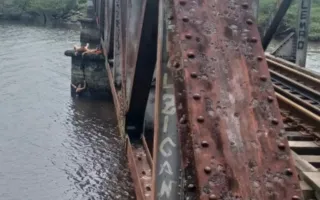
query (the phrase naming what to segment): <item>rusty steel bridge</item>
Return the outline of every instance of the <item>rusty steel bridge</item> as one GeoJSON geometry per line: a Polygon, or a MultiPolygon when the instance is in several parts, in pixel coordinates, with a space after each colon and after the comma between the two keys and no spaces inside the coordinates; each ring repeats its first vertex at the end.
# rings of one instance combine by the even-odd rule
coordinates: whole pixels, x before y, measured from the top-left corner
{"type": "MultiPolygon", "coordinates": [[[[306,52],[306,45],[301,30],[291,38],[298,45],[294,59],[298,65],[269,54],[265,54],[265,50],[291,2],[284,0],[277,5],[280,11],[276,13],[264,38],[260,37],[256,21],[253,0],[218,0],[212,1],[192,0],[93,0],[94,18],[103,50],[107,72],[118,121],[119,131],[127,151],[128,164],[135,189],[136,199],[141,200],[281,200],[318,199],[320,192],[320,147],[318,141],[320,137],[320,77],[300,66],[306,63],[301,60],[306,52]]],[[[300,16],[305,28],[310,17],[302,9],[300,16]]],[[[282,46],[288,45],[288,37],[282,46]]]]}

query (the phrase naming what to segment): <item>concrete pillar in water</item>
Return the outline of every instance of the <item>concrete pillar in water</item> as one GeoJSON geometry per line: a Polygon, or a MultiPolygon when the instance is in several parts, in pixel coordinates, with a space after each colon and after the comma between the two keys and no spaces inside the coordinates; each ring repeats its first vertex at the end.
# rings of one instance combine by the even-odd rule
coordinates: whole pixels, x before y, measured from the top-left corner
{"type": "MultiPolygon", "coordinates": [[[[79,94],[84,97],[101,98],[111,98],[111,91],[105,65],[105,57],[101,54],[97,55],[95,54],[91,54],[82,56],[80,52],[79,55],[75,55],[75,53],[73,50],[65,51],[65,56],[70,56],[72,60],[71,75],[71,82],[74,86],[78,86],[80,83],[82,88],[84,85],[84,80],[86,83],[86,89],[79,94]]],[[[94,9],[92,0],[88,0],[88,18],[80,20],[81,25],[80,42],[83,47],[88,43],[90,49],[93,49],[100,45],[100,32],[97,27],[96,22],[94,18],[94,9]]],[[[75,88],[71,87],[71,95],[74,96],[76,95],[75,88]]]]}
{"type": "MultiPolygon", "coordinates": [[[[107,73],[105,66],[105,61],[103,55],[92,55],[82,56],[81,54],[76,56],[72,50],[64,52],[66,56],[70,56],[72,60],[71,75],[71,84],[78,86],[80,83],[82,88],[86,80],[86,88],[80,95],[83,97],[97,98],[102,99],[111,98],[111,90],[109,84],[107,73]]],[[[76,95],[75,90],[71,85],[71,95],[74,96],[76,95]]]]}
{"type": "Polygon", "coordinates": [[[300,1],[298,9],[299,9],[298,16],[298,22],[296,32],[297,37],[296,64],[302,67],[305,67],[306,63],[307,52],[308,44],[308,40],[309,30],[310,20],[311,8],[312,0],[300,0],[300,1]]]}

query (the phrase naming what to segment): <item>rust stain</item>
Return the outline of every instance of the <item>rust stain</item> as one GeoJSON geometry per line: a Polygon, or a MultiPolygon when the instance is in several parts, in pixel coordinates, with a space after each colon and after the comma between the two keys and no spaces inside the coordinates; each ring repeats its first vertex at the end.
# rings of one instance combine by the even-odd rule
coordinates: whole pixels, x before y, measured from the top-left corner
{"type": "Polygon", "coordinates": [[[152,193],[151,191],[152,187],[151,182],[152,184],[152,178],[151,180],[152,173],[151,169],[148,163],[148,160],[146,152],[142,145],[137,145],[131,144],[128,138],[127,139],[127,151],[128,163],[133,181],[136,194],[136,199],[139,200],[151,200],[152,198],[152,193]]]}
{"type": "Polygon", "coordinates": [[[181,140],[186,183],[185,187],[186,195],[193,199],[217,199],[234,200],[239,199],[272,200],[291,200],[301,196],[297,174],[295,170],[286,138],[279,134],[283,127],[278,105],[269,99],[276,99],[274,92],[256,24],[253,20],[251,6],[253,2],[243,0],[239,1],[227,0],[205,1],[199,0],[191,1],[173,0],[172,11],[167,17],[170,21],[169,46],[171,68],[175,76],[175,86],[178,120],[180,120],[179,129],[181,140]],[[177,70],[174,66],[179,66],[177,70]]]}

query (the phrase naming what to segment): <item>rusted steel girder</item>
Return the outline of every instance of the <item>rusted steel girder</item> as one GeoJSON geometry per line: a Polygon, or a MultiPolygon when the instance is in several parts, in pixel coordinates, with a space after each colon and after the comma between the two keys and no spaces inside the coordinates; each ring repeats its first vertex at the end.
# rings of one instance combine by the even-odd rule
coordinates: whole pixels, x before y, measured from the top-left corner
{"type": "Polygon", "coordinates": [[[181,186],[181,182],[180,173],[181,165],[180,142],[177,129],[177,121],[175,101],[173,79],[171,71],[167,66],[168,60],[167,46],[166,42],[167,36],[164,1],[159,1],[158,46],[156,72],[156,90],[155,105],[154,128],[153,165],[153,200],[178,200],[182,195],[180,190],[181,186]]]}
{"type": "MultiPolygon", "coordinates": [[[[132,81],[132,86],[130,90],[130,96],[128,97],[129,105],[128,111],[126,117],[126,129],[128,134],[131,139],[140,137],[143,131],[144,118],[146,106],[149,94],[151,84],[155,67],[156,62],[157,42],[157,35],[158,13],[158,0],[147,0],[146,2],[145,9],[142,26],[141,35],[139,39],[139,47],[137,52],[130,52],[134,54],[137,53],[137,59],[136,64],[132,73],[133,74],[128,75],[132,81]]],[[[132,56],[136,56],[136,55],[128,55],[128,57],[132,56]]],[[[128,49],[130,46],[128,43],[128,49]]],[[[134,13],[137,14],[141,13],[134,13]]]]}
{"type": "Polygon", "coordinates": [[[109,59],[113,59],[114,51],[113,52],[114,46],[114,41],[113,43],[114,37],[114,0],[105,0],[105,18],[104,23],[105,21],[104,30],[104,41],[106,45],[105,44],[104,49],[106,54],[105,56],[109,59]]]}
{"type": "MultiPolygon", "coordinates": [[[[133,77],[138,55],[140,39],[141,39],[141,33],[143,21],[144,13],[145,15],[145,10],[146,0],[126,0],[128,1],[127,6],[127,30],[126,28],[127,36],[126,51],[127,55],[126,64],[126,91],[127,100],[129,101],[131,96],[131,92],[133,81],[133,77]]],[[[129,102],[126,103],[129,104],[129,102]]]]}
{"type": "Polygon", "coordinates": [[[168,6],[171,2],[172,15],[168,16],[170,65],[174,75],[177,112],[179,118],[179,131],[183,156],[183,164],[186,183],[186,198],[206,200],[221,199],[289,200],[302,198],[296,171],[293,162],[287,140],[283,135],[283,125],[267,66],[256,23],[252,15],[252,0],[224,0],[208,1],[196,0],[192,1],[180,0],[168,0],[168,6]]]}
{"type": "Polygon", "coordinates": [[[276,32],[278,27],[286,13],[289,8],[291,4],[292,0],[282,0],[282,1],[278,9],[272,19],[264,34],[262,42],[263,49],[266,50],[273,37],[276,32]]]}

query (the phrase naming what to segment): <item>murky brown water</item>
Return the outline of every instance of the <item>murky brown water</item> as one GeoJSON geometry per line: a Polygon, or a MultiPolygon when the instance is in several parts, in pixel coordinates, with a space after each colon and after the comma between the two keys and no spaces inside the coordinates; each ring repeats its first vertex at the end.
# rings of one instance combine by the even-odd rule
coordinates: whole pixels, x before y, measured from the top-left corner
{"type": "Polygon", "coordinates": [[[0,200],[60,200],[127,199],[132,193],[132,187],[127,169],[125,156],[116,127],[113,105],[107,102],[91,101],[70,98],[70,71],[71,63],[70,58],[64,56],[64,51],[71,48],[74,43],[79,43],[79,32],[4,24],[0,21],[0,39],[1,43],[0,54],[0,200]]]}

